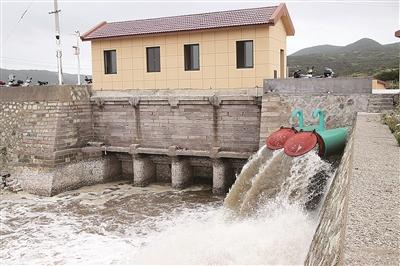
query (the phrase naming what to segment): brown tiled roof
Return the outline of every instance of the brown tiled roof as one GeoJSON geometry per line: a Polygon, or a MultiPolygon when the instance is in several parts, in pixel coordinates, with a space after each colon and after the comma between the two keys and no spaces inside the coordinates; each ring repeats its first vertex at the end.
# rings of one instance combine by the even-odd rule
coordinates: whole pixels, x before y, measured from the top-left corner
{"type": "Polygon", "coordinates": [[[108,23],[104,22],[101,23],[83,35],[81,40],[86,40],[106,38],[128,36],[164,33],[197,30],[211,29],[227,27],[264,24],[273,24],[277,21],[275,17],[283,7],[287,11],[285,5],[281,4],[280,6],[276,6],[256,8],[245,9],[197,14],[158,18],[108,23]]]}

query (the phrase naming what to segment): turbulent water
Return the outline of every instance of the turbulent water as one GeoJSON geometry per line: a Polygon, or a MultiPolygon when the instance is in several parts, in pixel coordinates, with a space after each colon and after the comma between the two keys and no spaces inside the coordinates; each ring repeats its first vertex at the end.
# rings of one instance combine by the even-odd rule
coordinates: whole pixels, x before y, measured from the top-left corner
{"type": "Polygon", "coordinates": [[[47,198],[24,194],[3,194],[0,207],[1,223],[0,256],[2,264],[218,264],[303,264],[317,221],[316,212],[310,212],[305,209],[305,204],[310,198],[309,184],[316,175],[322,171],[331,175],[333,171],[328,163],[324,162],[313,152],[297,158],[289,158],[279,150],[272,154],[264,147],[252,157],[243,169],[225,200],[211,195],[210,190],[204,187],[196,187],[180,192],[174,191],[167,185],[155,185],[145,188],[136,188],[127,182],[106,184],[89,187],[47,198]]]}

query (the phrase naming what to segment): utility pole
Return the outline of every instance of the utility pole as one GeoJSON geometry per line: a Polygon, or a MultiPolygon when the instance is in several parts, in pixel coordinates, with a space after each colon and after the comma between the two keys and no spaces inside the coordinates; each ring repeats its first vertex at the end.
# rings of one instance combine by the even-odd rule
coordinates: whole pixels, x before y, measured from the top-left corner
{"type": "Polygon", "coordinates": [[[74,53],[77,57],[77,84],[80,85],[81,85],[80,68],[80,56],[79,58],[80,52],[79,42],[80,40],[80,33],[79,31],[75,31],[77,39],[76,40],[76,46],[72,46],[74,49],[74,53]]]}
{"type": "Polygon", "coordinates": [[[54,14],[55,18],[55,27],[56,47],[56,55],[57,59],[58,75],[59,85],[62,85],[63,83],[62,64],[62,54],[60,36],[60,32],[59,13],[62,11],[58,9],[58,5],[57,0],[54,0],[54,11],[49,12],[49,14],[54,14]]]}

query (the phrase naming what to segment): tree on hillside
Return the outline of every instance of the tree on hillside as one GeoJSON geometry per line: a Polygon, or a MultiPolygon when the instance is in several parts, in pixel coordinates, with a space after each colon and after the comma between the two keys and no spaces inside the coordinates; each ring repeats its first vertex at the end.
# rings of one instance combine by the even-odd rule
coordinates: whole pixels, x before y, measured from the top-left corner
{"type": "Polygon", "coordinates": [[[395,69],[387,69],[380,71],[374,75],[374,78],[384,81],[399,81],[399,68],[395,69]]]}

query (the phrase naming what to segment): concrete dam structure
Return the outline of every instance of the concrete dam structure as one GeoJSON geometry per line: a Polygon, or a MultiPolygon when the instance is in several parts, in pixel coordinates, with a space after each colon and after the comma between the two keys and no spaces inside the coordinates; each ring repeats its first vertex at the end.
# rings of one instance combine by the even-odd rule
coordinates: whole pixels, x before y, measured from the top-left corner
{"type": "MultiPolygon", "coordinates": [[[[0,136],[0,167],[10,172],[25,191],[39,195],[52,196],[64,191],[117,179],[130,179],[135,186],[146,186],[154,182],[166,182],[176,189],[182,189],[196,182],[210,182],[215,194],[225,194],[235,182],[225,201],[226,207],[246,216],[255,211],[254,206],[262,202],[260,195],[282,202],[284,208],[292,208],[292,203],[305,205],[309,179],[320,171],[329,172],[329,183],[323,200],[316,231],[313,226],[309,227],[313,240],[304,239],[305,246],[312,241],[305,260],[306,265],[364,263],[374,258],[376,262],[395,263],[399,228],[393,223],[382,222],[379,216],[369,216],[364,209],[356,195],[360,195],[366,200],[370,187],[362,184],[363,175],[358,172],[364,158],[360,148],[366,136],[363,131],[372,132],[376,127],[379,115],[366,114],[392,109],[397,96],[372,94],[371,79],[321,79],[317,80],[302,80],[295,84],[292,80],[265,80],[263,89],[185,91],[181,90],[150,90],[115,92],[100,91],[92,92],[88,86],[64,86],[0,88],[0,122],[3,126],[0,136]],[[265,138],[281,126],[295,124],[290,115],[295,107],[304,110],[306,124],[316,124],[311,115],[313,109],[318,108],[325,110],[327,128],[338,127],[347,127],[351,133],[338,169],[334,172],[314,152],[294,159],[284,156],[282,151],[270,152],[264,147],[265,138]],[[360,226],[371,232],[375,229],[362,226],[366,221],[381,225],[382,231],[389,230],[394,233],[394,237],[377,236],[378,240],[369,242],[360,226]],[[364,243],[375,254],[363,249],[360,243],[364,243]]],[[[371,184],[379,182],[385,186],[391,181],[392,188],[399,187],[392,174],[400,169],[391,166],[386,179],[370,180],[371,184]]],[[[390,218],[396,210],[396,200],[384,198],[381,203],[387,206],[384,213],[390,218]]],[[[399,151],[392,148],[394,140],[389,137],[382,147],[394,153],[399,151]]],[[[265,202],[266,208],[260,208],[257,212],[273,211],[276,206],[265,202]]],[[[381,169],[383,164],[382,158],[374,157],[375,169],[381,169]]],[[[391,134],[385,129],[377,132],[381,139],[391,134]]],[[[377,148],[371,144],[368,148],[372,150],[377,148]]]]}
{"type": "MultiPolygon", "coordinates": [[[[1,133],[2,164],[13,167],[18,173],[19,180],[24,190],[41,195],[53,195],[63,191],[120,177],[132,179],[136,185],[143,186],[155,181],[170,181],[175,188],[184,188],[197,178],[212,177],[214,193],[225,193],[248,158],[264,144],[266,136],[282,125],[290,124],[290,113],[293,108],[302,108],[306,114],[311,113],[311,108],[322,107],[327,114],[327,127],[340,126],[351,126],[357,111],[375,111],[379,108],[392,108],[393,96],[371,95],[371,81],[367,79],[338,79],[334,88],[331,81],[321,80],[320,88],[324,90],[311,89],[293,91],[290,80],[266,80],[264,89],[234,90],[202,90],[196,91],[174,90],[152,90],[113,92],[91,92],[90,87],[75,86],[0,88],[1,122],[4,126],[1,133]],[[32,178],[32,173],[37,173],[37,178],[32,178]]],[[[311,118],[306,116],[305,120],[309,123],[311,118]]]]}

